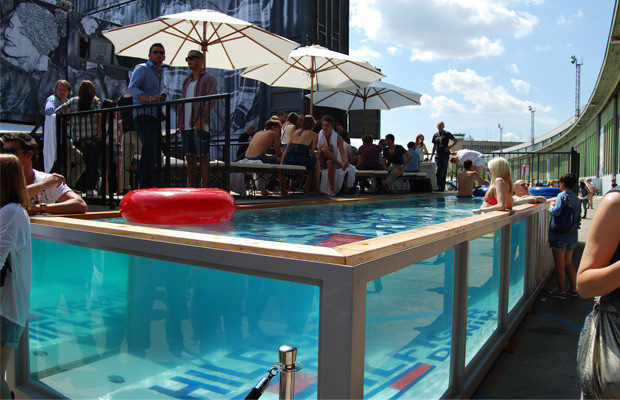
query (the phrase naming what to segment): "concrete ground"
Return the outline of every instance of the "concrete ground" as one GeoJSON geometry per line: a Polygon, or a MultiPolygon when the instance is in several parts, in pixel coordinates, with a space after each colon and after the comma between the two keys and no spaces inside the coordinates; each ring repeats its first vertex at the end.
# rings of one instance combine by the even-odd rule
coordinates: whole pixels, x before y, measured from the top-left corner
{"type": "MultiPolygon", "coordinates": [[[[509,344],[497,360],[472,397],[478,399],[580,399],[580,386],[576,371],[577,346],[580,332],[585,318],[593,308],[594,298],[569,298],[562,300],[549,297],[546,293],[556,287],[555,273],[511,339],[509,344]]],[[[588,210],[587,219],[582,219],[578,245],[573,254],[573,263],[577,269],[585,244],[589,227],[601,198],[597,196],[594,200],[594,210],[588,210]]]]}

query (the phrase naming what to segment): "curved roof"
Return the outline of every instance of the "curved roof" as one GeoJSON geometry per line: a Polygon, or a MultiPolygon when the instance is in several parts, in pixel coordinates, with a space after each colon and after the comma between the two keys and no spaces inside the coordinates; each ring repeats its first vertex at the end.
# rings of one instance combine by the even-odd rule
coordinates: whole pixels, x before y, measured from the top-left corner
{"type": "Polygon", "coordinates": [[[611,100],[620,83],[620,0],[616,0],[605,56],[602,65],[595,87],[587,104],[581,111],[577,120],[574,115],[564,123],[545,134],[535,139],[533,149],[530,142],[502,150],[507,151],[527,150],[534,151],[543,150],[548,151],[571,142],[592,120],[598,116],[611,100]]]}

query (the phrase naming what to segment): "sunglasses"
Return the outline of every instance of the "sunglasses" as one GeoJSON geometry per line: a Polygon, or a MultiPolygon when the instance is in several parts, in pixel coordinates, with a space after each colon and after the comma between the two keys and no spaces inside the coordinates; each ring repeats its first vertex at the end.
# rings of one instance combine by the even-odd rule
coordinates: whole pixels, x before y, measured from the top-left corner
{"type": "Polygon", "coordinates": [[[24,150],[22,150],[11,148],[4,148],[0,150],[0,153],[5,154],[11,154],[16,155],[20,153],[20,152],[24,152],[24,150]]]}
{"type": "Polygon", "coordinates": [[[197,59],[201,58],[201,57],[193,55],[186,57],[185,61],[188,61],[197,59]]]}
{"type": "Polygon", "coordinates": [[[165,55],[165,51],[153,50],[152,53],[156,55],[165,55]]]}

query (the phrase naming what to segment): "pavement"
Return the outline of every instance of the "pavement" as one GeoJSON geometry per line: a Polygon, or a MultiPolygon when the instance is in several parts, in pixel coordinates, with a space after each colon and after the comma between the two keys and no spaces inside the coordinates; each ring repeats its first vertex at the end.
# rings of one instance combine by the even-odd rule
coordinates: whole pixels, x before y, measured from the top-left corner
{"type": "MultiPolygon", "coordinates": [[[[594,298],[569,298],[562,300],[549,297],[546,293],[556,287],[555,273],[538,297],[506,347],[472,396],[476,399],[580,399],[580,386],[576,371],[577,346],[580,332],[585,318],[590,312],[594,304],[594,298]]],[[[579,235],[579,242],[573,254],[573,262],[577,270],[582,255],[591,222],[602,197],[594,196],[594,210],[588,209],[587,219],[582,219],[579,235]]]]}

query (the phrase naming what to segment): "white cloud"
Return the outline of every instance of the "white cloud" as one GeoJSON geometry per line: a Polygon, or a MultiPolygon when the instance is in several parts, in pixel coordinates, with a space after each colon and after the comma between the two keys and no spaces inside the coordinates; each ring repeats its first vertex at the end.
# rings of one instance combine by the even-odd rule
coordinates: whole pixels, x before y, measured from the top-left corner
{"type": "Polygon", "coordinates": [[[513,3],[498,3],[491,0],[351,0],[351,27],[364,33],[368,38],[381,43],[410,50],[412,60],[430,61],[449,58],[466,59],[501,55],[504,51],[502,36],[507,35],[518,38],[528,35],[538,23],[538,18],[526,12],[516,10],[513,3]]]}
{"type": "MultiPolygon", "coordinates": [[[[533,103],[519,99],[509,94],[507,90],[503,86],[495,84],[491,77],[485,77],[478,75],[475,71],[468,69],[461,71],[451,69],[447,71],[435,74],[433,80],[432,84],[435,90],[442,93],[457,93],[463,96],[465,102],[470,104],[473,108],[471,113],[481,114],[485,113],[492,114],[506,113],[511,114],[525,113],[529,112],[527,107],[533,103]]],[[[547,112],[551,111],[551,107],[537,104],[533,106],[540,112],[547,112]]]]}
{"type": "Polygon", "coordinates": [[[429,115],[431,118],[440,117],[451,114],[456,114],[465,113],[466,111],[465,107],[461,104],[452,99],[450,99],[442,95],[438,96],[434,98],[426,94],[421,97],[421,104],[422,108],[431,110],[431,114],[429,115]]]}
{"type": "Polygon", "coordinates": [[[561,14],[560,15],[557,21],[558,24],[561,25],[568,24],[572,23],[575,18],[580,18],[584,16],[582,9],[579,9],[579,10],[569,17],[565,17],[563,13],[561,14]]]}
{"type": "Polygon", "coordinates": [[[538,52],[545,52],[551,49],[553,47],[549,45],[545,45],[537,44],[535,46],[535,50],[538,52]]]}
{"type": "Polygon", "coordinates": [[[364,60],[377,59],[381,58],[381,53],[378,52],[372,49],[366,45],[363,45],[361,48],[357,49],[350,49],[350,56],[360,60],[364,60]]]}
{"type": "Polygon", "coordinates": [[[514,142],[521,141],[518,135],[512,132],[506,132],[508,133],[503,133],[503,135],[502,136],[504,141],[510,142],[510,141],[514,142]]]}
{"type": "Polygon", "coordinates": [[[517,65],[513,63],[506,65],[506,68],[510,73],[515,74],[519,74],[520,72],[520,71],[517,65]]]}
{"type": "Polygon", "coordinates": [[[530,84],[527,82],[523,80],[517,79],[511,79],[511,83],[512,83],[514,88],[520,93],[529,93],[530,89],[530,84]]]}
{"type": "Polygon", "coordinates": [[[395,46],[390,46],[385,50],[391,55],[399,54],[402,52],[401,49],[395,46]]]}

